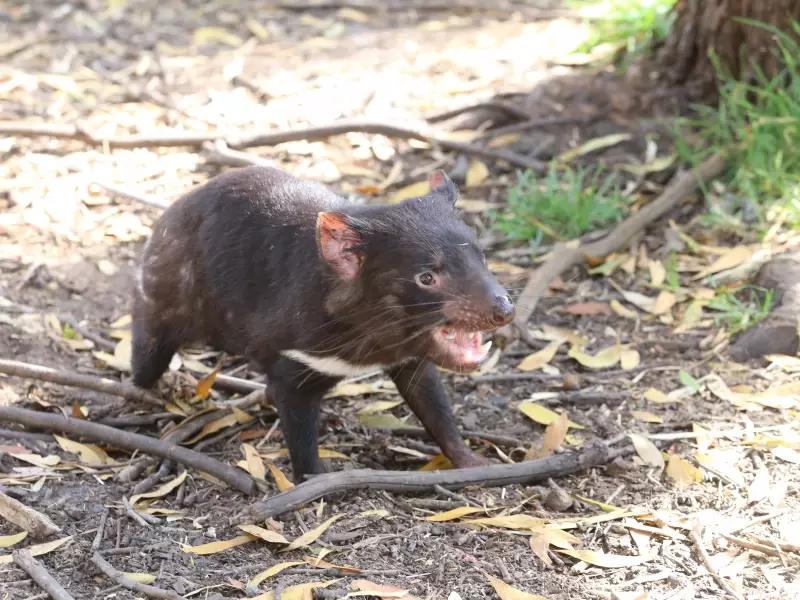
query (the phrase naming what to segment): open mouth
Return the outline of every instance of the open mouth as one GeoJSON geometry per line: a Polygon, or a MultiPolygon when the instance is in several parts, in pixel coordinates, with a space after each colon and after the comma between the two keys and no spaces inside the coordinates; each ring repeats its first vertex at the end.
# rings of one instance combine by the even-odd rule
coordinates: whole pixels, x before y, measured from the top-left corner
{"type": "Polygon", "coordinates": [[[449,364],[443,366],[450,368],[456,368],[462,371],[467,371],[476,369],[487,359],[492,345],[491,341],[482,344],[482,331],[470,331],[459,328],[451,324],[447,324],[433,331],[433,338],[437,345],[449,364]]]}

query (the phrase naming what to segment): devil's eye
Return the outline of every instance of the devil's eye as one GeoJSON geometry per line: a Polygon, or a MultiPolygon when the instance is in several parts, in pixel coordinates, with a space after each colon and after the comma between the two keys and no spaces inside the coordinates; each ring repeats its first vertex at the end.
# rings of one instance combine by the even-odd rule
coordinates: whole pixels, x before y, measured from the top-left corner
{"type": "Polygon", "coordinates": [[[417,276],[417,280],[421,285],[425,286],[429,286],[433,285],[435,281],[435,277],[433,273],[428,272],[424,272],[417,276]]]}

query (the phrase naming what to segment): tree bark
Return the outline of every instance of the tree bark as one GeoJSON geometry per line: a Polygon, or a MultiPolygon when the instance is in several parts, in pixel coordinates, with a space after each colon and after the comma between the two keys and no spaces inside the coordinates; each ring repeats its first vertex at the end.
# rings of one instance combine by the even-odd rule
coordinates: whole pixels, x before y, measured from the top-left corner
{"type": "Polygon", "coordinates": [[[765,28],[740,22],[737,18],[746,18],[770,25],[784,32],[792,34],[792,20],[800,20],[800,3],[796,0],[678,0],[674,10],[675,21],[671,33],[658,54],[659,63],[663,66],[662,72],[668,84],[687,86],[694,98],[708,98],[717,94],[717,75],[710,56],[712,51],[718,56],[721,65],[734,79],[745,80],[751,79],[754,63],[770,77],[782,68],[778,57],[775,53],[775,35],[765,28]]]}

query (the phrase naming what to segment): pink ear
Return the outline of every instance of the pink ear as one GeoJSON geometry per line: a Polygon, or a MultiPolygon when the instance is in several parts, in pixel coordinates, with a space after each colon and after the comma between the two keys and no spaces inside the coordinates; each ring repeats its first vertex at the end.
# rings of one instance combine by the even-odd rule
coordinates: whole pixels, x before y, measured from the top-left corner
{"type": "Polygon", "coordinates": [[[435,170],[429,177],[429,183],[431,191],[435,191],[439,187],[449,182],[449,179],[446,174],[443,170],[435,170]]]}
{"type": "Polygon", "coordinates": [[[323,212],[318,214],[317,227],[317,234],[320,248],[323,259],[345,280],[352,280],[358,275],[361,264],[361,257],[358,253],[348,250],[360,244],[360,235],[346,221],[346,215],[336,212],[323,212]]]}

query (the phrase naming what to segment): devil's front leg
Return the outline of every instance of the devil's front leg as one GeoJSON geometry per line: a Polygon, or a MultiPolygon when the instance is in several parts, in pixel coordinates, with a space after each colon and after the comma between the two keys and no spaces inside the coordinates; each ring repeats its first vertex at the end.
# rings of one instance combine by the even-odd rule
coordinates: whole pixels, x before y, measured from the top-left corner
{"type": "Polygon", "coordinates": [[[403,398],[422,423],[426,430],[439,446],[446,457],[458,468],[489,465],[490,462],[467,447],[457,426],[449,398],[434,364],[430,360],[414,361],[389,369],[388,373],[403,398]]]}

